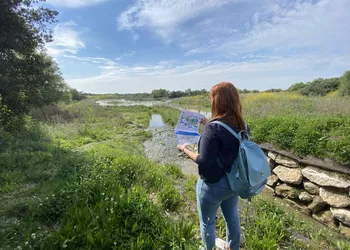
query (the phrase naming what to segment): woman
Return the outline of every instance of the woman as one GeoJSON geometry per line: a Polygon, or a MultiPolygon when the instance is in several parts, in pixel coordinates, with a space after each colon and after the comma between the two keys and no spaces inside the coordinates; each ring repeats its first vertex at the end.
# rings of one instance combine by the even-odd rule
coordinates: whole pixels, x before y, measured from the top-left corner
{"type": "MultiPolygon", "coordinates": [[[[200,122],[206,125],[199,143],[199,154],[192,152],[184,145],[178,145],[177,148],[198,164],[200,178],[198,179],[196,192],[201,234],[205,249],[211,249],[215,247],[215,219],[217,210],[220,206],[226,222],[226,244],[233,250],[239,249],[240,243],[240,221],[238,215],[238,197],[230,187],[225,172],[229,172],[238,152],[239,142],[232,134],[219,124],[211,123],[205,119],[200,122]]],[[[219,120],[227,124],[237,133],[242,130],[245,130],[245,123],[242,116],[242,110],[238,92],[231,82],[222,82],[212,87],[209,95],[212,105],[212,121],[219,120]]]]}

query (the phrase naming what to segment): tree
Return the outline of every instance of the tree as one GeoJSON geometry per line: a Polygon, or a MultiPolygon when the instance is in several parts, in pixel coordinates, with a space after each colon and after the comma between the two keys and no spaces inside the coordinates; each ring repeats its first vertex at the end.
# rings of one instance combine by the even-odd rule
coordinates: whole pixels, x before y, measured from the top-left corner
{"type": "Polygon", "coordinates": [[[85,93],[77,91],[79,90],[72,88],[70,89],[71,99],[74,101],[79,101],[87,98],[85,93]]]}
{"type": "Polygon", "coordinates": [[[288,92],[292,92],[297,91],[306,87],[307,85],[305,83],[301,82],[297,83],[296,83],[291,86],[287,89],[288,92]]]}
{"type": "Polygon", "coordinates": [[[344,96],[346,96],[350,95],[350,71],[346,71],[342,77],[341,76],[340,83],[340,94],[344,96]]]}
{"type": "Polygon", "coordinates": [[[167,97],[169,96],[169,92],[167,90],[163,89],[155,89],[157,90],[152,90],[151,94],[153,98],[158,98],[167,97]]]}
{"type": "Polygon", "coordinates": [[[68,88],[64,82],[57,65],[50,57],[45,54],[44,49],[45,42],[52,42],[52,31],[47,28],[47,24],[51,24],[55,22],[55,17],[58,12],[42,7],[37,7],[42,0],[0,0],[0,7],[0,94],[2,97],[2,104],[10,110],[12,115],[21,115],[27,113],[31,107],[38,107],[47,104],[53,103],[61,99],[67,98],[68,88]]]}
{"type": "Polygon", "coordinates": [[[330,92],[337,90],[338,90],[340,83],[340,79],[336,77],[337,78],[332,78],[326,79],[320,78],[316,79],[309,83],[306,84],[308,85],[304,88],[300,89],[300,93],[303,95],[314,95],[323,96],[330,92]]]}
{"type": "Polygon", "coordinates": [[[282,89],[272,88],[264,91],[268,93],[269,92],[282,92],[283,90],[282,89]]]}

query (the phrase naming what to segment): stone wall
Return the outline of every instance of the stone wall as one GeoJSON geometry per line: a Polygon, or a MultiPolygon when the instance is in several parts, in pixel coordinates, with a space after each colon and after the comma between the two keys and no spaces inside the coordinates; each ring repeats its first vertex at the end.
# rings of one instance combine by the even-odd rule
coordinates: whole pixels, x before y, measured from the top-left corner
{"type": "Polygon", "coordinates": [[[308,158],[309,159],[301,159],[285,151],[274,150],[271,146],[261,145],[261,147],[264,151],[271,169],[272,174],[268,180],[266,188],[278,196],[289,201],[295,207],[324,224],[338,231],[348,237],[350,237],[350,165],[340,165],[335,163],[330,160],[324,160],[308,158]]]}

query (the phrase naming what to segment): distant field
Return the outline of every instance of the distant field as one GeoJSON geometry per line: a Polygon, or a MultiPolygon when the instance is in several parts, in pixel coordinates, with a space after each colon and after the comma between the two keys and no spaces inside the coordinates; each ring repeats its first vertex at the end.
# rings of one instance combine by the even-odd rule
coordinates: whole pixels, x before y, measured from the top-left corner
{"type": "MultiPolygon", "coordinates": [[[[290,150],[301,156],[312,155],[318,157],[324,157],[331,158],[341,163],[350,163],[350,98],[331,95],[323,97],[308,97],[293,93],[280,92],[282,93],[259,93],[241,94],[244,117],[248,122],[252,131],[252,138],[260,143],[264,142],[271,143],[282,149],[290,150]]],[[[196,110],[210,110],[210,102],[207,95],[200,95],[202,96],[185,97],[174,100],[172,103],[185,108],[190,108],[196,110]]]]}

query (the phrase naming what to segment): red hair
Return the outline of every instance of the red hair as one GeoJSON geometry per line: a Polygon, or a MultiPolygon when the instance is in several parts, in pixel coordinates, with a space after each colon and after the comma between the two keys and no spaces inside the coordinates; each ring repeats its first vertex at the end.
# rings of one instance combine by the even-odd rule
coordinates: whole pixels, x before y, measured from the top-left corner
{"type": "Polygon", "coordinates": [[[209,96],[212,101],[212,118],[217,119],[221,118],[225,120],[230,125],[239,129],[240,130],[246,130],[245,123],[242,114],[242,108],[240,100],[238,91],[237,90],[232,83],[228,82],[222,82],[217,84],[212,87],[210,91],[209,96]]]}

